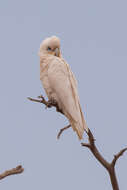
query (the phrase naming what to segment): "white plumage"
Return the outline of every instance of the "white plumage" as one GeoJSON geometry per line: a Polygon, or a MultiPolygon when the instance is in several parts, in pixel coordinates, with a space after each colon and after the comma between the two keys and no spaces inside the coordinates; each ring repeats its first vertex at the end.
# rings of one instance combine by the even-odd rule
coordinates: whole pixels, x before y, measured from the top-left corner
{"type": "Polygon", "coordinates": [[[77,88],[77,83],[75,78],[69,66],[62,57],[61,55],[60,48],[60,39],[54,36],[53,37],[47,38],[44,40],[40,46],[39,57],[40,55],[40,79],[44,88],[49,99],[50,100],[55,100],[60,108],[68,119],[74,131],[76,131],[77,135],[78,135],[79,139],[82,139],[84,131],[85,129],[88,133],[88,128],[83,115],[79,101],[79,98],[77,88]]]}

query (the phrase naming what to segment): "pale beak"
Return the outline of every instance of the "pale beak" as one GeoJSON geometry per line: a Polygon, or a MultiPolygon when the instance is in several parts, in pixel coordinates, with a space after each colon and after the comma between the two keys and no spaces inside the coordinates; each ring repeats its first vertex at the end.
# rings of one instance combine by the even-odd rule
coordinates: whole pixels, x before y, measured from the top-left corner
{"type": "Polygon", "coordinates": [[[59,57],[60,56],[60,52],[59,48],[56,48],[55,51],[55,56],[59,57]]]}

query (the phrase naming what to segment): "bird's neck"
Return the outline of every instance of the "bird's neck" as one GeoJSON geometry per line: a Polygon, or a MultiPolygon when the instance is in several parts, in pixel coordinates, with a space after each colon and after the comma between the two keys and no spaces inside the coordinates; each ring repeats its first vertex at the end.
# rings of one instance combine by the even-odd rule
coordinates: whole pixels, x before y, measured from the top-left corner
{"type": "Polygon", "coordinates": [[[40,62],[45,63],[49,63],[49,61],[53,61],[54,60],[54,56],[45,54],[41,54],[43,55],[40,55],[40,62]]]}

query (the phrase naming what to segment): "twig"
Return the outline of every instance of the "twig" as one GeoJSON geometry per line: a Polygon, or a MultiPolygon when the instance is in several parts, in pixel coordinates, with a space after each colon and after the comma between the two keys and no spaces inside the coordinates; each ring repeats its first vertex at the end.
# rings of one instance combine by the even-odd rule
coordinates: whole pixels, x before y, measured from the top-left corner
{"type": "Polygon", "coordinates": [[[63,131],[71,127],[70,123],[69,125],[61,129],[60,130],[57,136],[57,139],[59,139],[63,131]]]}
{"type": "Polygon", "coordinates": [[[8,170],[1,174],[0,175],[0,180],[10,175],[13,175],[22,173],[24,170],[20,164],[19,166],[18,166],[15,168],[8,170]]]}
{"type": "Polygon", "coordinates": [[[38,99],[36,99],[29,97],[27,98],[31,101],[41,103],[45,105],[47,108],[48,106],[48,100],[47,102],[43,96],[38,96],[38,99]]]}
{"type": "Polygon", "coordinates": [[[118,154],[114,155],[114,159],[112,161],[111,165],[114,166],[115,166],[116,162],[119,158],[119,157],[123,155],[123,154],[127,149],[127,148],[125,148],[121,150],[118,154]]]}
{"type": "Polygon", "coordinates": [[[56,102],[52,102],[51,100],[46,101],[44,97],[41,95],[37,97],[40,99],[34,99],[30,97],[28,97],[29,100],[35,102],[41,103],[45,105],[47,109],[48,108],[55,107],[57,112],[61,112],[59,113],[64,114],[62,110],[61,110],[56,102]]]}

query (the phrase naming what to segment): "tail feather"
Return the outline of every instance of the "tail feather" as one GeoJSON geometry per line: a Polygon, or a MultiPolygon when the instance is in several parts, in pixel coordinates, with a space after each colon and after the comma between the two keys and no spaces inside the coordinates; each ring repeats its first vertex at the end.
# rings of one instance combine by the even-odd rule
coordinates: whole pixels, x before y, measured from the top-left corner
{"type": "Polygon", "coordinates": [[[84,128],[81,124],[80,126],[80,123],[73,120],[70,120],[71,125],[73,129],[77,134],[80,140],[83,139],[84,128]]]}
{"type": "Polygon", "coordinates": [[[82,123],[85,131],[88,132],[88,127],[83,115],[80,104],[79,103],[79,108],[80,110],[82,123]]]}
{"type": "Polygon", "coordinates": [[[84,138],[83,137],[84,129],[87,133],[88,132],[88,128],[85,120],[81,109],[80,104],[79,105],[79,112],[76,114],[80,117],[78,117],[78,121],[77,121],[74,119],[72,117],[69,113],[68,117],[69,116],[68,118],[73,129],[77,134],[80,140],[84,138]]]}

